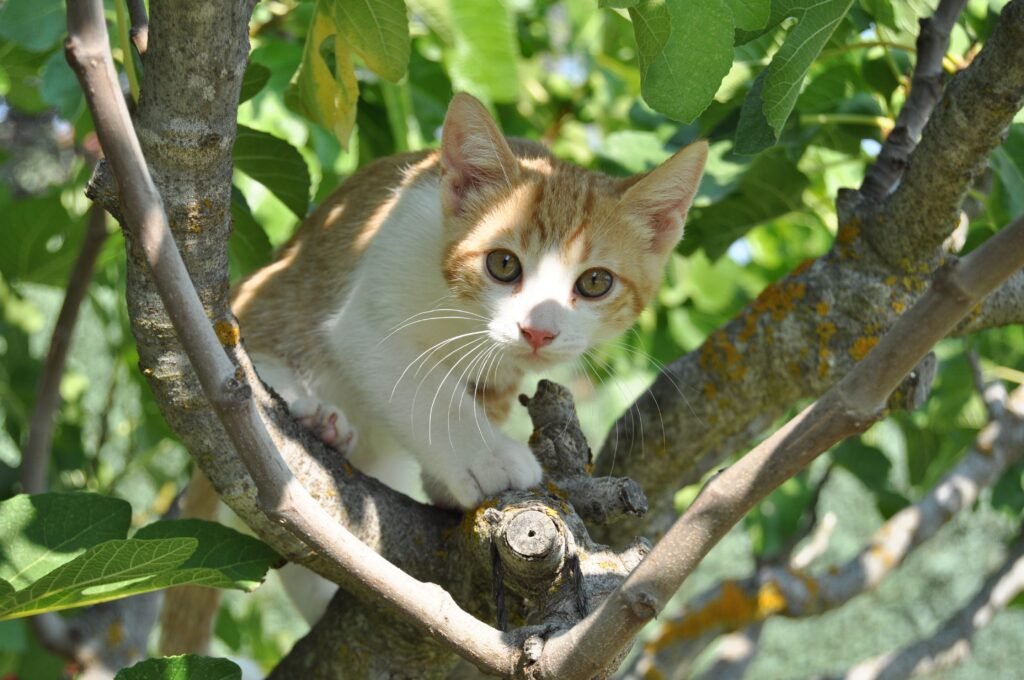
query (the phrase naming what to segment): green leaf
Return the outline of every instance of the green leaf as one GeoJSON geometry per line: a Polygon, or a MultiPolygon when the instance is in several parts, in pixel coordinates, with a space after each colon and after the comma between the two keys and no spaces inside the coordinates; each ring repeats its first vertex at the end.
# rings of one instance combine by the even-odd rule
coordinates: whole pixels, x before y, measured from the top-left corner
{"type": "Polygon", "coordinates": [[[55,192],[15,201],[10,198],[8,188],[0,184],[0,205],[4,206],[4,230],[9,237],[4,248],[0,248],[0,274],[9,281],[28,281],[53,285],[64,286],[71,268],[78,254],[83,228],[79,220],[74,220],[62,204],[59,193],[55,192]]]}
{"type": "Polygon", "coordinates": [[[993,168],[1003,186],[1007,212],[1011,215],[1019,215],[1024,214],[1024,124],[1015,123],[1010,126],[1005,142],[993,152],[992,161],[993,168]]]}
{"type": "Polygon", "coordinates": [[[356,117],[359,91],[350,46],[340,37],[328,0],[318,0],[312,23],[306,38],[302,61],[293,87],[286,98],[293,107],[309,119],[333,131],[343,148],[347,148],[356,117]],[[323,45],[330,45],[334,58],[333,63],[325,62],[323,45]]]}
{"type": "Polygon", "coordinates": [[[67,62],[63,53],[58,51],[53,54],[47,61],[43,71],[40,91],[43,99],[46,103],[56,108],[60,116],[66,120],[73,120],[82,105],[83,99],[82,91],[77,79],[67,62]]]}
{"type": "Polygon", "coordinates": [[[123,669],[117,673],[114,680],[240,680],[242,676],[241,670],[238,665],[228,659],[205,657],[189,654],[187,655],[149,659],[139,662],[128,668],[123,669]]]}
{"type": "Polygon", "coordinates": [[[770,0],[725,0],[733,15],[736,28],[745,31],[755,31],[765,28],[769,19],[772,4],[770,0]]]}
{"type": "Polygon", "coordinates": [[[612,9],[628,9],[634,7],[642,1],[640,0],[599,0],[598,4],[599,8],[612,9]]]}
{"type": "Polygon", "coordinates": [[[686,228],[686,235],[681,246],[681,252],[688,254],[701,247],[712,261],[722,256],[732,243],[754,227],[803,207],[802,193],[810,184],[809,180],[781,150],[774,150],[756,158],[738,182],[734,190],[711,206],[694,210],[686,228]]]}
{"type": "Polygon", "coordinates": [[[641,89],[644,99],[652,108],[676,120],[690,123],[710,105],[722,79],[732,67],[734,28],[733,14],[723,0],[646,0],[629,10],[636,38],[641,76],[641,89]]]}
{"type": "Polygon", "coordinates": [[[233,228],[228,247],[229,264],[233,281],[249,274],[270,261],[273,250],[266,233],[253,216],[245,198],[237,188],[232,186],[231,212],[233,228]]]}
{"type": "Polygon", "coordinates": [[[461,0],[452,0],[450,6],[454,35],[454,50],[449,59],[450,74],[455,89],[467,91],[486,101],[499,102],[516,102],[519,95],[519,77],[517,65],[521,59],[518,48],[513,19],[506,5],[500,0],[475,0],[468,2],[461,0]]]}
{"type": "MultiPolygon", "coordinates": [[[[788,32],[783,44],[763,73],[758,78],[748,94],[743,106],[737,133],[736,149],[738,153],[755,153],[773,144],[778,138],[800,92],[801,85],[809,68],[851,6],[852,0],[784,0],[779,2],[779,13],[795,14],[799,21],[788,32]]],[[[775,3],[773,3],[772,19],[777,17],[775,3]]]]}
{"type": "Polygon", "coordinates": [[[281,559],[261,541],[213,522],[189,520],[159,522],[139,530],[133,539],[123,539],[130,521],[131,509],[124,501],[86,493],[23,495],[0,503],[0,606],[0,620],[97,603],[177,585],[193,585],[250,590],[261,582],[268,567],[281,559]]]}
{"type": "Polygon", "coordinates": [[[64,3],[59,0],[6,0],[0,7],[0,36],[10,40],[33,52],[42,52],[54,47],[66,33],[66,22],[64,10],[64,3]]]}
{"type": "Polygon", "coordinates": [[[86,493],[49,493],[34,495],[19,495],[0,503],[0,577],[15,589],[24,588],[61,565],[71,561],[99,543],[125,537],[131,521],[131,506],[123,500],[86,493]]]}
{"type": "Polygon", "coordinates": [[[845,441],[831,453],[833,461],[838,465],[846,469],[859,479],[864,485],[873,491],[880,491],[889,488],[889,476],[892,464],[882,451],[872,446],[865,445],[859,438],[853,438],[845,441]]]}
{"type": "Polygon", "coordinates": [[[410,36],[404,0],[335,0],[334,11],[336,25],[343,38],[363,60],[369,68],[386,80],[397,82],[405,75],[410,57],[410,36]]]}
{"type": "Polygon", "coordinates": [[[271,73],[270,69],[259,63],[250,61],[247,66],[241,87],[240,94],[239,103],[247,101],[256,95],[266,86],[270,79],[271,73]]]}
{"type": "Polygon", "coordinates": [[[300,218],[304,217],[308,207],[311,182],[306,162],[295,148],[288,143],[268,133],[239,125],[233,155],[235,167],[262,184],[284,203],[288,208],[300,218]]]}
{"type": "Polygon", "coordinates": [[[183,579],[179,582],[156,579],[154,575],[171,575],[196,549],[198,542],[194,537],[161,541],[111,540],[94,547],[24,588],[9,594],[0,601],[0,619],[12,618],[94,604],[190,581],[183,579]]]}
{"type": "Polygon", "coordinates": [[[216,575],[203,576],[203,580],[216,580],[219,587],[231,587],[236,589],[251,590],[261,583],[268,568],[281,559],[270,547],[257,539],[215,522],[189,519],[159,521],[142,528],[134,535],[134,539],[147,541],[186,538],[198,539],[199,543],[197,548],[185,563],[181,565],[183,569],[217,571],[216,575]]]}

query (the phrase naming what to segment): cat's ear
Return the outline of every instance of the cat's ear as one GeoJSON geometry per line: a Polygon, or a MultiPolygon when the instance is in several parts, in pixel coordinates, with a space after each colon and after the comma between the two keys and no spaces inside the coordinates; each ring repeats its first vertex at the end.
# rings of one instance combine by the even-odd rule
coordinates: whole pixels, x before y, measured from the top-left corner
{"type": "Polygon", "coordinates": [[[459,214],[467,202],[482,191],[490,188],[510,186],[517,167],[515,158],[508,144],[484,107],[477,99],[465,93],[457,93],[450,103],[443,126],[440,155],[442,200],[445,207],[451,214],[459,214]]]}
{"type": "Polygon", "coordinates": [[[660,254],[666,253],[673,248],[682,236],[686,216],[697,192],[708,154],[708,143],[702,139],[680,150],[649,173],[624,180],[623,185],[626,189],[620,201],[620,208],[646,221],[652,230],[651,239],[651,249],[660,254]]]}

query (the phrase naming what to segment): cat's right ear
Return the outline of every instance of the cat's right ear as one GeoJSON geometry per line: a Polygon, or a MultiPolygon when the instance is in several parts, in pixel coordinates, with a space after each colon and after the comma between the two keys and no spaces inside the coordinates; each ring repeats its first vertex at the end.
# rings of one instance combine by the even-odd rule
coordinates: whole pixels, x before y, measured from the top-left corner
{"type": "Polygon", "coordinates": [[[456,216],[463,212],[472,199],[495,188],[511,187],[517,166],[515,158],[508,144],[484,107],[477,99],[465,93],[457,93],[450,103],[443,126],[440,152],[442,201],[447,212],[456,216]]]}

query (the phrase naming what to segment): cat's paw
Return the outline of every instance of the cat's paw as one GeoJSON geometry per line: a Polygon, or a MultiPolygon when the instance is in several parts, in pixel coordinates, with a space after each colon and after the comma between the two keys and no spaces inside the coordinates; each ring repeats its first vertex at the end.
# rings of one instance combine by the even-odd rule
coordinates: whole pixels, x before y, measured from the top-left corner
{"type": "Polygon", "coordinates": [[[295,400],[289,404],[289,409],[293,416],[297,418],[304,427],[316,434],[319,439],[329,446],[347,454],[354,449],[357,439],[357,432],[347,420],[344,414],[338,407],[322,403],[310,397],[303,397],[295,400]]]}
{"type": "Polygon", "coordinates": [[[475,507],[484,499],[507,489],[526,489],[540,484],[542,477],[542,470],[534,455],[526,445],[512,440],[507,440],[498,443],[489,451],[482,452],[463,467],[445,476],[445,485],[453,498],[460,507],[467,509],[475,507]]]}

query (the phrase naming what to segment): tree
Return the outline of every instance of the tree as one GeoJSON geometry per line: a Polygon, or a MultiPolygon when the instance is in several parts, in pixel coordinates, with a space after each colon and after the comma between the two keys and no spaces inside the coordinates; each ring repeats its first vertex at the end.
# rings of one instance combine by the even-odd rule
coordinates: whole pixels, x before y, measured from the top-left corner
{"type": "MultiPolygon", "coordinates": [[[[741,630],[750,643],[769,616],[810,616],[841,605],[879,582],[956,512],[994,485],[991,502],[1020,518],[1019,409],[1012,398],[985,388],[986,429],[964,360],[948,340],[937,358],[924,355],[941,338],[1016,324],[1022,311],[1020,188],[1020,126],[1012,121],[1024,102],[1024,3],[1008,2],[999,16],[984,3],[941,2],[911,50],[907,26],[914,10],[887,3],[603,3],[626,12],[566,2],[515,19],[501,3],[411,3],[417,35],[410,53],[402,3],[272,5],[254,25],[264,43],[249,55],[250,5],[152,1],[147,41],[136,31],[143,69],[131,128],[114,78],[98,3],[71,4],[68,51],[83,84],[107,160],[91,179],[88,194],[125,226],[127,304],[141,369],[167,422],[237,515],[279,554],[310,566],[345,586],[322,621],[275,668],[276,677],[336,673],[446,675],[460,654],[485,671],[541,677],[585,677],[612,672],[643,624],[654,617],[716,542],[745,516],[759,562],[750,577],[720,581],[665,623],[631,666],[688,669],[697,653],[725,631],[741,630]],[[636,339],[609,351],[590,372],[608,374],[649,350],[668,365],[614,427],[596,459],[596,475],[622,474],[640,484],[651,509],[638,519],[644,501],[631,481],[582,475],[584,440],[548,436],[576,418],[561,389],[545,386],[528,404],[549,476],[567,495],[508,493],[465,518],[418,504],[360,475],[298,430],[252,372],[226,301],[229,262],[246,268],[266,259],[266,239],[231,183],[232,161],[301,216],[310,194],[303,156],[265,132],[236,127],[238,99],[266,87],[265,107],[284,101],[336,136],[315,127],[307,148],[322,176],[318,197],[333,184],[331,155],[359,121],[359,161],[417,144],[438,121],[453,82],[491,101],[507,129],[572,140],[584,119],[602,134],[603,158],[594,159],[583,144],[560,149],[577,160],[637,170],[697,134],[719,145],[704,198],[656,308],[642,318],[636,339]],[[811,573],[799,541],[821,528],[814,511],[831,478],[848,472],[867,487],[887,522],[859,556],[832,573],[811,573]],[[695,485],[802,400],[819,400],[707,483],[674,524],[676,490],[695,485]],[[906,442],[902,455],[879,433],[838,446],[825,465],[810,465],[817,455],[891,411],[917,408],[928,396],[939,368],[926,419],[898,413],[893,421],[906,442]],[[526,70],[564,62],[551,76],[526,78],[518,109],[515,64],[526,70]],[[293,171],[282,184],[252,150],[269,150],[293,171]],[[355,110],[353,53],[385,81],[363,74],[361,107],[355,110]],[[959,244],[947,244],[963,208],[972,217],[959,244]],[[576,27],[583,42],[602,29],[580,53],[558,32],[576,27]],[[307,35],[294,88],[283,89],[300,55],[292,34],[307,35]],[[595,75],[579,83],[572,61],[590,56],[595,75]],[[861,146],[888,131],[873,163],[861,146]],[[860,189],[838,191],[834,209],[824,206],[838,183],[857,183],[860,189]],[[504,635],[489,624],[507,611],[513,627],[504,635]],[[232,223],[249,243],[227,249],[232,223]],[[665,535],[653,550],[630,538],[665,535]],[[377,32],[359,30],[368,21],[402,30],[377,32]],[[910,481],[889,471],[899,454],[910,481]],[[754,80],[750,61],[771,60],[754,80]],[[946,62],[958,74],[943,87],[946,62]],[[602,527],[600,515],[628,516],[602,527]],[[639,91],[654,111],[634,103],[639,91]]],[[[969,611],[1004,607],[1020,587],[1019,549],[1013,549],[963,613],[933,639],[874,666],[898,675],[968,634],[969,611]]],[[[976,343],[982,373],[1019,360],[1019,327],[985,334],[976,343]]],[[[44,38],[26,45],[7,28],[8,51],[45,52],[44,38]]],[[[4,278],[33,280],[22,256],[4,269],[4,278]]],[[[2,26],[27,16],[24,3],[8,0],[2,26]]],[[[748,660],[723,654],[715,673],[741,669],[748,660]]],[[[124,38],[120,41],[130,82],[136,67],[124,38]]],[[[145,16],[133,5],[137,30],[145,16]]]]}

